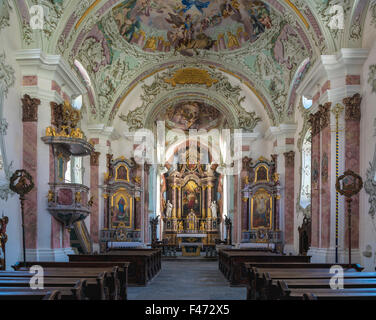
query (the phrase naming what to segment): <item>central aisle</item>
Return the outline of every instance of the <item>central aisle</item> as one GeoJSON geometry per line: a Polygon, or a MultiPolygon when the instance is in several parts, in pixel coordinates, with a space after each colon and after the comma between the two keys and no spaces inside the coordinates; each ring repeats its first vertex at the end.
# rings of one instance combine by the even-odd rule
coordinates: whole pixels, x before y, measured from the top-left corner
{"type": "Polygon", "coordinates": [[[219,270],[217,261],[210,261],[196,260],[190,260],[162,261],[162,270],[158,276],[146,287],[128,287],[128,299],[131,300],[246,300],[246,287],[236,288],[230,287],[222,274],[219,270]]]}

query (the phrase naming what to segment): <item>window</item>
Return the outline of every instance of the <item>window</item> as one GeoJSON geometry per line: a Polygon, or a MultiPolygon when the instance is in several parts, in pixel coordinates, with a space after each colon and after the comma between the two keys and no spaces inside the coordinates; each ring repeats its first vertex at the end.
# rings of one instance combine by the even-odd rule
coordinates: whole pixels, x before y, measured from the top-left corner
{"type": "Polygon", "coordinates": [[[308,130],[305,136],[302,147],[302,167],[301,182],[300,201],[300,205],[303,209],[307,209],[311,203],[311,152],[312,148],[311,139],[311,130],[308,130]]]}
{"type": "Polygon", "coordinates": [[[83,99],[82,95],[81,94],[80,96],[79,96],[75,99],[73,100],[72,107],[77,110],[81,110],[83,102],[82,98],[83,99]]]}
{"type": "Polygon", "coordinates": [[[71,160],[68,162],[67,167],[67,171],[65,177],[65,181],[68,183],[83,184],[84,168],[83,169],[82,157],[71,157],[71,160]]]}
{"type": "Polygon", "coordinates": [[[307,109],[311,108],[313,104],[313,100],[307,98],[303,96],[302,99],[303,103],[303,107],[306,109],[307,109]]]}

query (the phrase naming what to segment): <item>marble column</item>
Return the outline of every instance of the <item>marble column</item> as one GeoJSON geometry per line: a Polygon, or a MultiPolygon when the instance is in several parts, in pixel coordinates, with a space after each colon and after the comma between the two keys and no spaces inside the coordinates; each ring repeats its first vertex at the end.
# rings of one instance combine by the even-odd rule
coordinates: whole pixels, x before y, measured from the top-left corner
{"type": "Polygon", "coordinates": [[[182,189],[179,185],[178,190],[178,209],[177,218],[180,219],[181,219],[182,215],[182,189]]]}
{"type": "Polygon", "coordinates": [[[90,233],[92,240],[95,244],[99,243],[99,187],[98,189],[99,183],[99,164],[100,152],[93,152],[90,157],[90,191],[93,198],[93,203],[91,211],[90,220],[90,233]]]}
{"type": "Polygon", "coordinates": [[[29,172],[33,178],[35,186],[34,188],[26,197],[24,210],[25,214],[25,241],[26,249],[37,249],[38,199],[38,189],[37,172],[38,154],[37,150],[38,142],[38,108],[42,102],[38,99],[32,98],[28,95],[24,95],[22,99],[22,111],[23,133],[23,168],[29,172]]]}
{"type": "Polygon", "coordinates": [[[285,198],[284,205],[285,221],[285,225],[284,236],[286,245],[293,245],[294,243],[294,193],[295,156],[295,151],[291,151],[284,154],[285,158],[285,198]]]}
{"type": "MultiPolygon", "coordinates": [[[[359,93],[354,95],[354,96],[344,99],[343,102],[346,108],[345,113],[345,144],[346,148],[345,153],[345,164],[346,170],[351,170],[358,174],[360,171],[360,137],[361,103],[362,99],[359,93]]],[[[359,249],[359,194],[353,197],[352,206],[352,226],[351,243],[352,249],[359,249]]],[[[345,228],[345,245],[348,250],[348,222],[347,211],[346,209],[345,228]]]]}
{"type": "MultiPolygon", "coordinates": [[[[249,199],[248,194],[244,194],[242,195],[241,210],[241,217],[242,215],[241,224],[241,232],[245,232],[249,230],[249,199]]],[[[243,158],[243,164],[241,172],[241,179],[242,187],[245,188],[249,183],[249,177],[248,166],[252,159],[251,159],[247,157],[243,158]]]]}
{"type": "Polygon", "coordinates": [[[207,190],[207,218],[212,218],[212,214],[211,209],[210,207],[213,200],[212,199],[212,193],[213,187],[212,185],[208,185],[207,190]]]}
{"type": "Polygon", "coordinates": [[[206,217],[206,186],[203,186],[202,189],[202,217],[204,220],[206,217]]]}
{"type": "Polygon", "coordinates": [[[149,212],[149,178],[151,165],[147,163],[144,163],[144,169],[143,167],[144,173],[144,177],[143,190],[142,190],[144,197],[144,210],[143,214],[144,218],[144,230],[146,237],[147,235],[146,242],[151,242],[151,235],[149,231],[148,233],[150,223],[149,212]]]}

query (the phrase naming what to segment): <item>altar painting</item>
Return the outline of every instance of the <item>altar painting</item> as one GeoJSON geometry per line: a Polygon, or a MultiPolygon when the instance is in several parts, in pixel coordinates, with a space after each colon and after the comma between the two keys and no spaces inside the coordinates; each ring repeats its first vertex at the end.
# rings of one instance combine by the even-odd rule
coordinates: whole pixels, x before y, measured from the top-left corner
{"type": "Polygon", "coordinates": [[[127,167],[123,165],[120,165],[120,166],[116,168],[116,175],[115,180],[117,181],[121,180],[124,181],[128,181],[129,183],[129,171],[127,167]]]}
{"type": "Polygon", "coordinates": [[[272,206],[273,200],[271,195],[264,189],[259,189],[251,199],[251,229],[272,229],[272,206]]]}
{"type": "Polygon", "coordinates": [[[200,210],[201,196],[201,190],[199,186],[193,181],[191,179],[183,188],[182,193],[183,215],[184,218],[188,216],[192,212],[196,214],[196,216],[200,216],[201,214],[200,210]]]}
{"type": "Polygon", "coordinates": [[[121,190],[112,196],[112,206],[113,210],[112,217],[112,224],[113,228],[132,228],[132,199],[128,193],[124,190],[121,190]]]}

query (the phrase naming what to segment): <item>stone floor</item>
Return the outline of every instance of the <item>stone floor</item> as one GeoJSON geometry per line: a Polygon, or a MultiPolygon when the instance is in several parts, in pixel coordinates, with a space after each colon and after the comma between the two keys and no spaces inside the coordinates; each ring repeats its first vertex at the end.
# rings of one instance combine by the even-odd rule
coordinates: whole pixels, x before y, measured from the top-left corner
{"type": "Polygon", "coordinates": [[[162,270],[156,278],[146,287],[128,287],[128,299],[131,300],[245,300],[246,296],[246,288],[230,287],[222,274],[218,269],[218,261],[209,261],[193,259],[187,260],[180,259],[172,261],[162,261],[162,270]]]}

